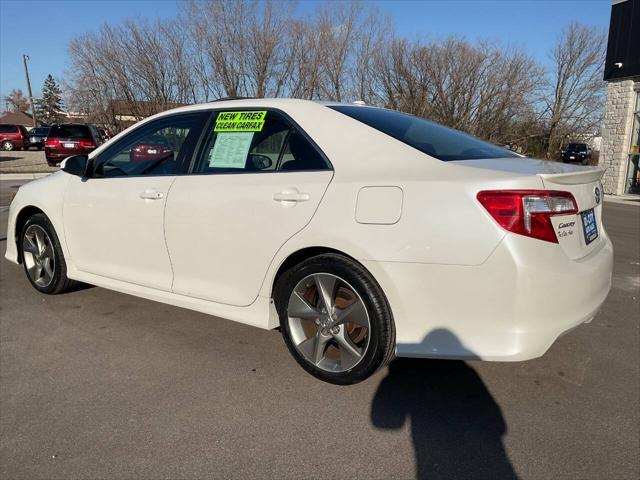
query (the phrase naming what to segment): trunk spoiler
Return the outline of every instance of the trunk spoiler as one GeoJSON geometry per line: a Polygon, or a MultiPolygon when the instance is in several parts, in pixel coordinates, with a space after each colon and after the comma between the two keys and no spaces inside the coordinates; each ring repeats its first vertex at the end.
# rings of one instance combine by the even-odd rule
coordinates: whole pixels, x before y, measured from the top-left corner
{"type": "Polygon", "coordinates": [[[580,171],[565,173],[560,173],[538,174],[546,185],[546,182],[564,185],[571,185],[591,183],[600,180],[605,173],[605,169],[599,167],[580,171]]]}

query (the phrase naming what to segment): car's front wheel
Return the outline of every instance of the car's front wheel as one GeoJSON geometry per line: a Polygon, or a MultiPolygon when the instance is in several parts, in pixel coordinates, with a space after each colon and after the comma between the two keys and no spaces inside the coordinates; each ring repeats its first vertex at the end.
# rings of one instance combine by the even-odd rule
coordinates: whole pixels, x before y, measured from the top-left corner
{"type": "Polygon", "coordinates": [[[66,264],[60,243],[52,224],[45,214],[35,214],[28,219],[22,229],[20,237],[21,258],[27,277],[35,289],[46,294],[57,294],[74,288],[78,283],[68,278],[66,264]]]}
{"type": "Polygon", "coordinates": [[[380,287],[370,274],[358,263],[344,256],[333,254],[325,254],[308,259],[284,273],[277,283],[274,296],[280,319],[281,329],[286,344],[296,361],[308,372],[321,380],[336,384],[352,384],[364,380],[393,359],[395,348],[395,330],[392,315],[387,301],[380,287]]]}
{"type": "Polygon", "coordinates": [[[1,143],[0,146],[1,149],[6,151],[10,151],[14,149],[14,146],[12,142],[8,141],[5,141],[1,143]]]}

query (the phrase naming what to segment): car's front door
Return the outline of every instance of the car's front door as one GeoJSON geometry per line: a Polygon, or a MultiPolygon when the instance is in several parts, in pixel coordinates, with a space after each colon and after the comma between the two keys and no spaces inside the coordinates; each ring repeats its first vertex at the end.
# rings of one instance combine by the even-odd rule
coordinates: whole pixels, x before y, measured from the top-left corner
{"type": "Polygon", "coordinates": [[[73,177],[65,193],[63,214],[66,240],[73,264],[81,271],[148,287],[170,291],[173,275],[164,237],[164,211],[169,190],[177,175],[184,171],[209,113],[199,112],[168,116],[142,125],[99,154],[94,160],[93,174],[88,178],[73,177]]]}
{"type": "Polygon", "coordinates": [[[165,233],[174,272],[173,292],[232,305],[245,306],[255,301],[270,263],[280,247],[310,221],[333,175],[330,165],[316,146],[278,111],[251,110],[220,111],[211,122],[209,136],[202,144],[191,174],[177,178],[171,189],[165,216],[165,233]]]}

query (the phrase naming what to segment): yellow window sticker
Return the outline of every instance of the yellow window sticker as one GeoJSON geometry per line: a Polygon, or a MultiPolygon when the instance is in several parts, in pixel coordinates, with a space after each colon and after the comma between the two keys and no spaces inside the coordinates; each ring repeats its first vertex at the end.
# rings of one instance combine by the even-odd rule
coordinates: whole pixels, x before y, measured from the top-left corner
{"type": "Polygon", "coordinates": [[[259,132],[263,129],[267,112],[268,111],[231,111],[229,112],[220,112],[217,117],[214,129],[214,132],[259,132]]]}

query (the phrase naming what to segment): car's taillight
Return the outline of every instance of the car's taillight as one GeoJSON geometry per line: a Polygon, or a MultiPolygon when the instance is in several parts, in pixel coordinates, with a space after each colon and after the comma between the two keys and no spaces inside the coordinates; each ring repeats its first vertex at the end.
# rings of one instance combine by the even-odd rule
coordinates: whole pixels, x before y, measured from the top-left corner
{"type": "Polygon", "coordinates": [[[88,140],[80,140],[79,142],[79,146],[83,148],[91,149],[96,148],[96,146],[92,141],[88,140]]]}
{"type": "Polygon", "coordinates": [[[46,138],[45,143],[45,147],[56,148],[60,146],[60,141],[57,139],[52,139],[46,138]]]}
{"type": "Polygon", "coordinates": [[[496,190],[494,191],[482,191],[477,194],[477,199],[501,227],[511,232],[554,243],[559,243],[551,221],[551,215],[565,215],[577,213],[577,205],[572,194],[568,192],[539,190],[496,190]]]}

